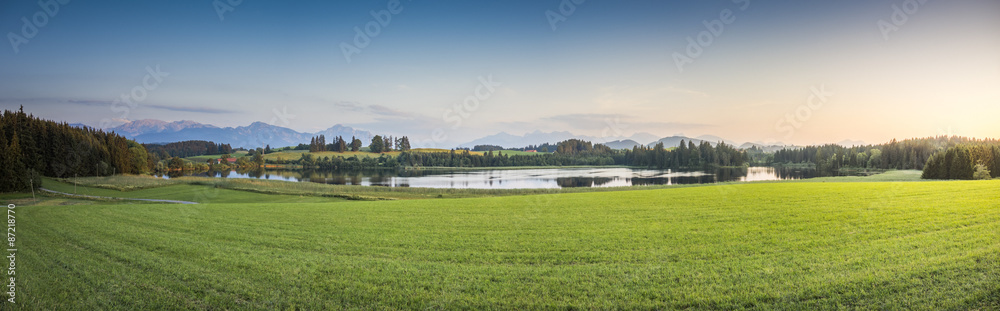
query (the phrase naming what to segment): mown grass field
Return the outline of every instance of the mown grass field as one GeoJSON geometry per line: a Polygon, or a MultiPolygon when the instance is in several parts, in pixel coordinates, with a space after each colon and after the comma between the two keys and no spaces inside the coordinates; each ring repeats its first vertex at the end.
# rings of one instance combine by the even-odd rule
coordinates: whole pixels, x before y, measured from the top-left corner
{"type": "Polygon", "coordinates": [[[888,182],[854,183],[828,182],[760,183],[629,191],[438,200],[316,203],[164,204],[125,205],[25,206],[18,209],[20,307],[45,310],[132,309],[472,309],[822,309],[994,310],[1000,306],[1000,181],[974,182],[888,182]]]}
{"type": "MultiPolygon", "coordinates": [[[[114,188],[88,187],[86,181],[99,181],[109,179],[108,177],[78,178],[82,181],[75,186],[70,178],[64,182],[46,178],[43,182],[43,188],[73,194],[120,198],[133,198],[187,201],[205,203],[299,203],[338,202],[346,200],[338,197],[315,195],[306,195],[286,193],[262,193],[265,191],[245,191],[188,183],[184,183],[173,180],[167,180],[148,177],[121,178],[116,176],[110,179],[123,179],[121,181],[147,182],[139,190],[123,191],[114,188]]],[[[116,186],[121,188],[121,184],[113,184],[106,187],[116,186]]],[[[130,201],[125,203],[136,203],[130,201]]]]}
{"type": "MultiPolygon", "coordinates": [[[[264,155],[265,160],[282,160],[287,161],[300,159],[303,154],[311,154],[314,158],[333,157],[342,157],[347,158],[352,156],[356,156],[360,158],[365,157],[379,157],[380,154],[376,154],[374,153],[361,151],[355,152],[348,151],[343,153],[330,151],[322,152],[309,152],[305,150],[291,150],[285,151],[271,153],[264,155]]],[[[383,153],[388,156],[398,156],[398,152],[383,153]]]]}
{"type": "MultiPolygon", "coordinates": [[[[110,177],[90,177],[61,179],[63,180],[46,179],[42,186],[48,189],[69,193],[122,198],[132,198],[171,199],[208,203],[217,203],[250,202],[273,202],[277,199],[291,199],[299,202],[311,200],[306,197],[334,198],[356,200],[387,200],[485,197],[599,191],[622,191],[628,188],[519,189],[453,189],[390,187],[369,187],[275,180],[196,177],[185,177],[166,179],[149,176],[118,175],[110,177]]],[[[321,202],[330,200],[314,200],[314,202],[321,202]]]]}
{"type": "MultiPolygon", "coordinates": [[[[207,155],[195,156],[183,158],[185,160],[196,163],[206,163],[207,160],[212,159],[219,159],[223,154],[218,154],[216,155],[207,155]]],[[[244,151],[237,151],[230,154],[229,153],[230,157],[235,158],[239,158],[248,156],[248,152],[244,151]]]]}

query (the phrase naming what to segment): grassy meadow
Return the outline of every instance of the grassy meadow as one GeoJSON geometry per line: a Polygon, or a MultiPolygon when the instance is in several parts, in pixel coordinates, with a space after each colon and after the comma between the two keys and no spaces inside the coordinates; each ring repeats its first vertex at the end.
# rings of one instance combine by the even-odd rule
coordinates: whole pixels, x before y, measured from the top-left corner
{"type": "Polygon", "coordinates": [[[204,203],[301,203],[334,202],[343,201],[345,198],[317,195],[303,195],[287,193],[268,193],[237,190],[198,184],[181,182],[176,179],[167,180],[148,176],[116,177],[100,177],[78,178],[75,185],[72,178],[61,181],[53,179],[44,179],[43,188],[66,193],[104,197],[153,199],[186,201],[204,203]],[[133,184],[138,184],[142,188],[135,189],[127,187],[133,184]],[[95,183],[91,186],[87,186],[88,182],[95,183]],[[130,189],[122,192],[121,188],[130,189]],[[115,183],[107,183],[112,179],[115,183]]]}
{"type": "MultiPolygon", "coordinates": [[[[217,154],[215,155],[205,155],[195,156],[183,158],[185,160],[196,163],[206,163],[207,160],[212,159],[218,159],[224,154],[217,154]]],[[[235,151],[228,155],[232,158],[239,158],[248,156],[248,151],[235,151]]]]}
{"type": "MultiPolygon", "coordinates": [[[[375,153],[360,151],[355,152],[349,151],[341,153],[332,151],[316,152],[310,152],[307,150],[290,150],[286,151],[283,151],[271,153],[264,155],[265,160],[277,161],[280,160],[287,161],[300,159],[303,154],[311,154],[314,158],[333,157],[342,157],[347,158],[353,156],[357,156],[358,158],[369,157],[378,157],[381,155],[375,153]]],[[[398,156],[399,152],[386,152],[385,156],[398,156]]]]}
{"type": "MultiPolygon", "coordinates": [[[[118,182],[94,180],[87,191],[115,195],[154,196],[182,200],[196,191],[218,190],[218,200],[196,205],[93,203],[89,205],[39,205],[18,207],[20,305],[43,310],[91,309],[300,310],[348,309],[792,309],[825,310],[854,309],[996,310],[1000,304],[1000,181],[863,182],[847,179],[812,182],[772,182],[636,190],[451,199],[376,201],[343,201],[325,197],[265,194],[185,182],[180,179],[131,191],[113,189],[118,182]],[[254,194],[264,197],[241,199],[254,194]]],[[[905,171],[879,178],[890,180],[912,179],[905,171]]],[[[47,180],[46,186],[68,192],[69,185],[47,180]]]]}

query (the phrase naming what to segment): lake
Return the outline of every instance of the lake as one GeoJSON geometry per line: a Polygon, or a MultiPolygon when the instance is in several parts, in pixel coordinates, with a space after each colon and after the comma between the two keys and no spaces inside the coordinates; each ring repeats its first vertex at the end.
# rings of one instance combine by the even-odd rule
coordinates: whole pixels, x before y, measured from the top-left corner
{"type": "MultiPolygon", "coordinates": [[[[586,187],[615,187],[649,185],[701,184],[723,182],[743,182],[799,179],[819,177],[815,169],[763,167],[725,168],[704,171],[690,170],[663,170],[616,167],[593,167],[589,168],[490,169],[441,169],[350,171],[287,169],[189,173],[185,176],[195,176],[229,178],[249,178],[323,183],[341,185],[474,189],[528,189],[586,187]]],[[[181,176],[173,174],[164,178],[181,176]]]]}

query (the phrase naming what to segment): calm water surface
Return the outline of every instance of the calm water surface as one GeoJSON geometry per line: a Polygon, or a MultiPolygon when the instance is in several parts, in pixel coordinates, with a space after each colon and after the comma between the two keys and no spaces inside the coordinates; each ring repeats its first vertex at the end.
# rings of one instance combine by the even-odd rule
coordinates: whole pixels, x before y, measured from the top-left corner
{"type": "MultiPolygon", "coordinates": [[[[799,179],[818,177],[817,171],[810,169],[764,167],[730,168],[700,171],[657,170],[614,167],[616,168],[565,168],[519,169],[445,170],[440,169],[357,171],[350,172],[315,170],[259,170],[199,173],[187,175],[227,178],[249,178],[308,182],[344,185],[473,189],[528,189],[582,187],[612,187],[653,185],[701,184],[723,182],[742,182],[799,179]]],[[[180,175],[164,176],[165,177],[177,177],[180,175]]]]}

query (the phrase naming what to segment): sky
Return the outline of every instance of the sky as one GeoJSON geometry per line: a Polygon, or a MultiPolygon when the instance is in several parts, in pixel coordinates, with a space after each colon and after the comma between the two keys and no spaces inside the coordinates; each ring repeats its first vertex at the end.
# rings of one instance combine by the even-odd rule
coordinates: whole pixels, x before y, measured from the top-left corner
{"type": "Polygon", "coordinates": [[[1000,2],[993,0],[916,1],[769,1],[745,0],[705,1],[617,1],[583,0],[483,1],[267,1],[263,0],[141,1],[85,1],[47,0],[0,2],[0,29],[8,40],[0,48],[0,109],[23,109],[41,118],[107,127],[138,119],[189,120],[221,126],[244,126],[258,121],[312,133],[340,123],[379,134],[406,135],[423,145],[462,143],[490,134],[562,131],[608,139],[647,132],[656,135],[715,135],[734,141],[816,144],[850,140],[878,143],[890,140],[940,135],[1000,138],[1000,2]]]}

